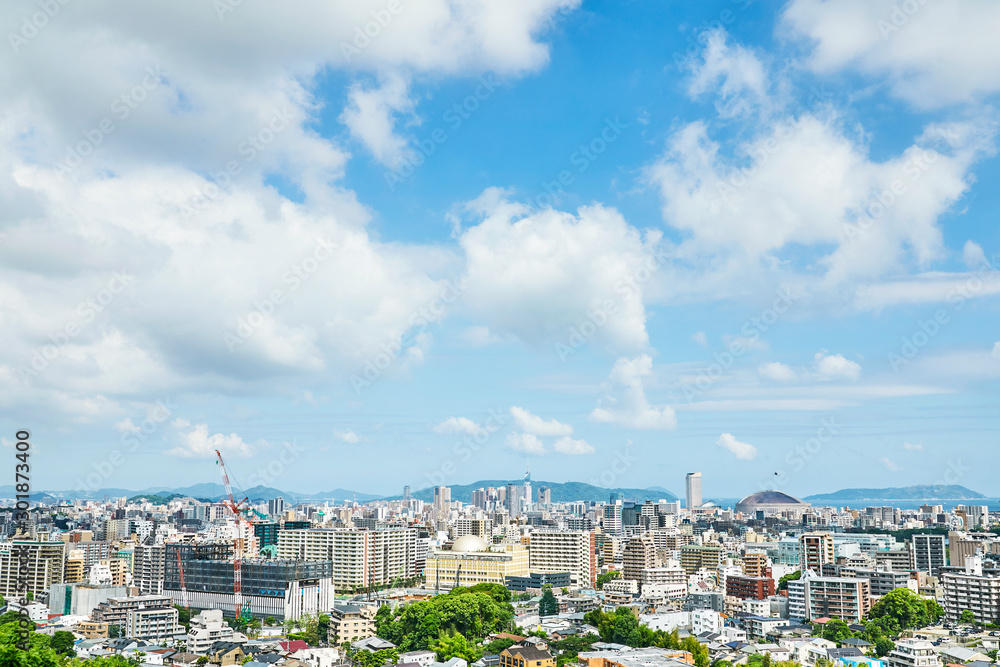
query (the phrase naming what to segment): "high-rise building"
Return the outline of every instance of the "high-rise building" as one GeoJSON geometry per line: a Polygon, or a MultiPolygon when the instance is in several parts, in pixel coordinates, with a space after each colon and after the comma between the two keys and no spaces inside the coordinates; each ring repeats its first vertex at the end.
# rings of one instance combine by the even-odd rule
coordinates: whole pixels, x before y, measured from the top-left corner
{"type": "Polygon", "coordinates": [[[268,515],[275,516],[283,514],[285,510],[285,500],[280,496],[268,501],[268,515]]]}
{"type": "Polygon", "coordinates": [[[745,575],[753,577],[762,577],[767,576],[768,560],[766,553],[758,552],[747,552],[743,558],[743,571],[745,575]]]}
{"type": "Polygon", "coordinates": [[[802,534],[799,539],[799,563],[801,571],[811,570],[817,574],[822,573],[823,564],[835,562],[835,553],[833,539],[829,533],[823,532],[811,532],[802,534]]]}
{"type": "Polygon", "coordinates": [[[621,499],[603,506],[603,530],[604,534],[614,537],[620,537],[623,533],[622,510],[623,508],[621,499]]]}
{"type": "Polygon", "coordinates": [[[984,569],[982,557],[977,556],[966,557],[964,567],[946,567],[941,570],[940,579],[945,592],[943,604],[948,621],[956,622],[964,610],[971,610],[975,616],[978,623],[1000,624],[1000,571],[984,569]]]}
{"type": "Polygon", "coordinates": [[[654,568],[656,564],[656,550],[651,537],[647,535],[633,536],[626,544],[623,551],[623,578],[642,582],[644,570],[654,568]]]}
{"type": "Polygon", "coordinates": [[[912,536],[912,546],[913,568],[918,571],[936,576],[942,567],[947,566],[945,536],[937,534],[917,534],[912,536]]]}
{"type": "Polygon", "coordinates": [[[408,501],[411,497],[411,488],[409,485],[405,485],[403,489],[403,499],[408,501]]]}
{"type": "Polygon", "coordinates": [[[700,569],[704,568],[710,572],[717,571],[722,561],[723,555],[721,547],[709,545],[696,545],[690,544],[684,546],[680,549],[681,553],[681,565],[687,574],[694,574],[700,569]]]}
{"type": "Polygon", "coordinates": [[[547,486],[543,486],[538,488],[538,504],[547,509],[551,504],[551,489],[547,486]]]}
{"type": "Polygon", "coordinates": [[[597,568],[596,537],[594,533],[589,531],[575,531],[571,532],[542,530],[530,533],[529,552],[530,568],[532,572],[547,573],[570,572],[573,581],[580,586],[592,587],[596,585],[597,568]]]}
{"type": "Polygon", "coordinates": [[[277,556],[279,560],[333,561],[333,583],[337,591],[360,590],[370,585],[385,585],[397,580],[414,578],[415,574],[416,529],[408,528],[389,528],[374,530],[330,529],[282,530],[279,534],[277,556]]]}
{"type": "Polygon", "coordinates": [[[161,595],[163,591],[164,567],[165,550],[163,545],[154,545],[150,546],[138,545],[135,550],[135,562],[134,583],[143,595],[161,595]]]}
{"type": "Polygon", "coordinates": [[[871,607],[870,587],[868,579],[837,577],[818,577],[805,573],[801,579],[788,582],[789,614],[791,618],[809,620],[825,617],[841,619],[849,623],[861,620],[871,607]]]}
{"type": "Polygon", "coordinates": [[[701,472],[691,472],[686,475],[686,498],[687,508],[689,511],[702,505],[702,487],[701,472]]]}
{"type": "Polygon", "coordinates": [[[14,599],[30,591],[35,597],[47,592],[52,584],[62,583],[64,579],[65,553],[67,544],[63,542],[52,542],[16,540],[12,542],[0,543],[0,594],[7,599],[14,599]],[[19,588],[19,579],[26,584],[26,588],[19,588]]]}
{"type": "Polygon", "coordinates": [[[437,486],[434,491],[434,512],[436,521],[444,521],[450,512],[451,506],[451,491],[450,487],[444,486],[437,486]]]}
{"type": "Polygon", "coordinates": [[[506,494],[505,505],[511,517],[516,517],[523,514],[524,508],[527,503],[524,495],[527,488],[530,489],[530,486],[524,486],[512,483],[509,483],[506,487],[506,494]]]}
{"type": "Polygon", "coordinates": [[[486,489],[481,488],[473,491],[472,494],[472,505],[480,509],[486,509],[487,498],[488,498],[486,489]]]}

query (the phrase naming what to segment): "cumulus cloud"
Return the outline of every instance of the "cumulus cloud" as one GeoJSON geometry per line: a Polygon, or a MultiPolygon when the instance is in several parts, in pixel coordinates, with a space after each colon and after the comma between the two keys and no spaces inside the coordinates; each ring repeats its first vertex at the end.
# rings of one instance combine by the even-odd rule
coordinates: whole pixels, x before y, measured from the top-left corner
{"type": "Polygon", "coordinates": [[[904,442],[902,446],[903,450],[911,452],[920,452],[924,451],[923,445],[918,443],[914,443],[904,442]]]}
{"type": "Polygon", "coordinates": [[[361,441],[361,437],[352,430],[334,430],[333,434],[335,438],[343,442],[351,444],[355,444],[361,441]]]}
{"type": "Polygon", "coordinates": [[[433,427],[433,431],[438,434],[452,434],[475,435],[483,431],[482,427],[469,418],[463,417],[451,417],[433,427]]]}
{"type": "Polygon", "coordinates": [[[791,367],[785,364],[778,362],[767,362],[758,367],[758,372],[761,377],[778,382],[789,382],[797,379],[797,375],[791,367]]]}
{"type": "Polygon", "coordinates": [[[366,87],[358,82],[351,86],[348,95],[348,104],[340,117],[340,122],[346,125],[354,138],[364,144],[377,161],[390,168],[395,168],[401,163],[406,154],[407,140],[395,134],[395,126],[399,115],[412,112],[414,105],[408,94],[409,83],[402,75],[394,74],[389,76],[376,87],[366,87]]]}
{"type": "Polygon", "coordinates": [[[730,433],[723,433],[716,442],[718,446],[734,455],[739,460],[752,460],[756,458],[757,454],[757,448],[748,443],[739,441],[730,433]]]}
{"type": "MultiPolygon", "coordinates": [[[[942,258],[945,253],[939,220],[970,189],[972,164],[994,151],[995,121],[988,115],[975,115],[964,121],[928,124],[907,148],[875,159],[862,131],[842,119],[831,99],[821,99],[808,110],[774,98],[768,116],[744,121],[740,139],[723,143],[712,136],[708,121],[688,122],[669,137],[664,155],[645,170],[645,181],[660,191],[663,219],[683,235],[677,257],[710,269],[693,273],[673,288],[704,297],[736,296],[756,286],[793,276],[810,291],[838,299],[848,298],[853,287],[942,258]],[[800,260],[809,256],[808,267],[800,260]]],[[[725,99],[725,78],[705,77],[694,91],[715,89],[725,99]]],[[[715,34],[704,58],[722,50],[722,32],[715,34]]],[[[774,88],[791,90],[790,82],[774,88]]],[[[854,34],[846,28],[839,34],[854,34]]]]}
{"type": "Polygon", "coordinates": [[[808,64],[814,71],[825,74],[846,69],[855,69],[884,82],[899,97],[920,108],[937,107],[955,103],[974,102],[1000,90],[1000,48],[992,28],[1000,23],[1000,6],[990,0],[969,0],[961,2],[923,2],[901,3],[894,0],[841,0],[834,2],[819,0],[792,0],[783,11],[783,23],[786,33],[807,41],[809,50],[808,64]]]}
{"type": "Polygon", "coordinates": [[[715,30],[709,33],[706,46],[700,58],[689,63],[692,74],[688,88],[689,96],[696,98],[710,91],[718,96],[716,107],[721,117],[728,117],[750,113],[767,103],[768,78],[763,64],[751,51],[740,45],[729,45],[725,30],[715,30]]]}
{"type": "MultiPolygon", "coordinates": [[[[549,61],[545,34],[558,13],[575,9],[580,0],[544,0],[528,3],[438,0],[409,4],[360,49],[353,40],[386,4],[378,0],[338,3],[306,0],[290,8],[244,3],[219,17],[212,6],[170,2],[147,6],[97,0],[85,17],[60,16],[48,22],[42,36],[0,53],[0,230],[0,322],[0,379],[18,391],[0,390],[4,407],[41,406],[89,417],[120,418],[119,401],[149,399],[149,387],[220,392],[273,391],[281,381],[298,391],[309,382],[346,381],[403,340],[416,315],[440,295],[447,266],[460,270],[452,253],[436,248],[381,243],[365,231],[372,212],[341,184],[349,154],[336,138],[322,137],[314,128],[324,101],[316,95],[320,75],[333,69],[338,77],[379,83],[355,85],[348,93],[344,119],[352,133],[381,160],[391,163],[402,149],[394,124],[413,110],[407,82],[417,75],[446,76],[493,72],[509,78],[539,69],[549,61]],[[66,342],[40,373],[27,364],[50,334],[80,323],[76,305],[99,295],[117,271],[134,279],[66,342]],[[321,260],[314,255],[317,237],[332,242],[321,260]],[[114,131],[96,130],[105,119],[114,131]]],[[[431,338],[423,333],[399,355],[399,363],[374,375],[390,375],[423,358],[431,338]]],[[[39,9],[31,0],[13,0],[0,5],[2,23],[14,26],[39,9]]]]}
{"type": "Polygon", "coordinates": [[[580,439],[576,440],[569,437],[562,437],[555,441],[553,446],[556,452],[568,455],[580,455],[591,454],[595,452],[595,448],[584,440],[580,439]]]}
{"type": "Polygon", "coordinates": [[[611,393],[604,397],[591,413],[590,417],[594,422],[616,424],[627,428],[651,430],[673,430],[676,426],[676,416],[674,411],[669,405],[655,406],[650,404],[645,393],[644,380],[652,376],[652,358],[648,355],[641,355],[634,358],[618,358],[610,375],[611,393]]]}
{"type": "Polygon", "coordinates": [[[504,442],[508,448],[518,452],[536,455],[542,455],[546,454],[546,450],[543,444],[538,437],[532,434],[525,433],[509,432],[504,442]]]}
{"type": "Polygon", "coordinates": [[[638,351],[648,347],[644,294],[650,280],[650,267],[658,268],[666,260],[658,259],[660,232],[643,233],[628,224],[619,212],[602,206],[582,207],[575,215],[550,209],[532,213],[526,206],[508,201],[505,194],[492,188],[465,208],[485,218],[481,222],[460,232],[459,241],[467,260],[465,304],[497,335],[512,335],[533,345],[553,345],[561,356],[572,353],[584,343],[607,347],[614,351],[638,351]],[[583,329],[593,331],[576,344],[573,334],[583,329]]]}
{"type": "Polygon", "coordinates": [[[545,436],[567,436],[572,434],[573,428],[571,425],[560,422],[554,419],[546,420],[536,415],[521,407],[515,406],[511,406],[510,412],[514,419],[515,425],[521,430],[534,435],[545,436]]]}
{"type": "Polygon", "coordinates": [[[234,433],[227,435],[220,433],[209,435],[209,429],[207,424],[196,424],[191,431],[181,434],[181,441],[179,445],[164,452],[170,456],[185,458],[214,458],[217,449],[225,456],[250,457],[253,453],[253,449],[238,434],[234,433]]]}
{"type": "Polygon", "coordinates": [[[707,335],[703,331],[699,331],[692,335],[692,339],[699,345],[703,347],[707,347],[708,343],[707,335]]]}
{"type": "Polygon", "coordinates": [[[822,351],[814,355],[815,367],[821,379],[839,379],[856,380],[860,376],[861,370],[861,366],[856,362],[848,360],[842,354],[829,355],[822,351]]]}

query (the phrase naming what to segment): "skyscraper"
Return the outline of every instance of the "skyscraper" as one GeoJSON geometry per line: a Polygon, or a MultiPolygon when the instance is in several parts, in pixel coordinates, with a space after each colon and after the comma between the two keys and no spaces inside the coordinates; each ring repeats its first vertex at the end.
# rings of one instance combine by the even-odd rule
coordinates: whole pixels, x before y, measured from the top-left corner
{"type": "Polygon", "coordinates": [[[701,472],[693,472],[686,475],[686,508],[689,510],[701,506],[702,502],[701,472]]]}
{"type": "Polygon", "coordinates": [[[440,521],[446,519],[450,511],[451,495],[451,491],[450,487],[444,486],[437,486],[434,492],[434,507],[436,519],[440,521]]]}
{"type": "Polygon", "coordinates": [[[403,499],[408,501],[411,497],[411,488],[409,485],[405,485],[403,489],[403,499]]]}

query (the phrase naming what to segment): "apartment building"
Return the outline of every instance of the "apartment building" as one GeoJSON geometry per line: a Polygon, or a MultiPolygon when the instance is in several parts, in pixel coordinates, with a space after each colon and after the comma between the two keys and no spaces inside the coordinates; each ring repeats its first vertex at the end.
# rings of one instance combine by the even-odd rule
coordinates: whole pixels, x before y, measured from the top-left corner
{"type": "Polygon", "coordinates": [[[374,619],[376,610],[374,605],[366,605],[335,603],[333,608],[329,613],[330,620],[329,633],[330,641],[338,645],[344,642],[353,642],[373,636],[376,630],[374,619]]]}
{"type": "Polygon", "coordinates": [[[150,546],[139,545],[135,547],[134,566],[134,583],[139,589],[142,594],[151,595],[161,595],[163,590],[165,550],[163,544],[150,546]]]}
{"type": "Polygon", "coordinates": [[[416,576],[415,562],[417,530],[408,528],[388,528],[375,530],[335,529],[313,529],[283,530],[278,533],[277,559],[284,560],[330,561],[333,565],[333,585],[337,591],[359,590],[370,585],[385,585],[401,579],[409,579],[416,576]]]}
{"type": "Polygon", "coordinates": [[[743,556],[743,573],[748,576],[753,577],[763,577],[768,576],[768,558],[766,553],[749,551],[743,556]]]}
{"type": "Polygon", "coordinates": [[[912,556],[908,547],[901,549],[879,550],[872,553],[877,566],[886,566],[897,572],[908,572],[913,569],[912,556]]]}
{"type": "Polygon", "coordinates": [[[953,622],[957,621],[962,612],[967,609],[973,612],[977,622],[995,624],[1000,623],[1000,570],[983,569],[981,557],[976,556],[966,558],[965,567],[946,567],[941,569],[940,578],[944,593],[943,605],[948,620],[953,622]]]}
{"type": "Polygon", "coordinates": [[[623,551],[623,578],[638,581],[642,581],[644,570],[654,568],[656,564],[656,551],[652,539],[647,536],[634,536],[628,540],[623,551]]]}
{"type": "Polygon", "coordinates": [[[534,531],[530,534],[529,551],[529,563],[531,572],[548,573],[569,572],[577,585],[592,587],[596,585],[597,570],[596,535],[591,531],[558,532],[554,531],[534,531]]]}
{"type": "Polygon", "coordinates": [[[12,599],[27,591],[36,596],[47,593],[51,585],[64,582],[66,542],[56,542],[15,540],[11,542],[0,543],[0,593],[6,599],[12,599]],[[19,578],[26,583],[26,589],[18,590],[19,578]]]}
{"type": "Polygon", "coordinates": [[[948,565],[946,557],[946,540],[944,535],[932,534],[918,534],[912,536],[911,549],[913,560],[913,569],[936,576],[944,566],[948,565]]]}
{"type": "Polygon", "coordinates": [[[128,638],[147,640],[154,642],[180,640],[184,638],[185,632],[178,620],[179,614],[178,610],[172,606],[168,607],[143,607],[127,610],[126,619],[123,629],[123,635],[128,638]]]}
{"type": "Polygon", "coordinates": [[[916,593],[916,579],[912,579],[908,572],[898,572],[885,567],[873,569],[856,569],[852,576],[867,579],[870,585],[870,593],[873,599],[881,597],[896,589],[911,587],[916,593]]]}
{"type": "Polygon", "coordinates": [[[723,559],[723,552],[720,546],[704,545],[695,545],[689,544],[681,547],[681,566],[687,574],[694,574],[700,569],[704,568],[712,572],[717,571],[723,559]]]}
{"type": "Polygon", "coordinates": [[[187,652],[203,654],[207,652],[216,641],[233,641],[235,632],[223,619],[223,614],[221,610],[204,610],[197,615],[192,617],[186,639],[187,652]]]}
{"type": "Polygon", "coordinates": [[[799,565],[802,570],[811,570],[818,574],[822,572],[822,566],[827,563],[835,563],[834,542],[832,536],[825,532],[811,532],[802,534],[799,538],[799,565]]]}
{"type": "Polygon", "coordinates": [[[810,576],[806,574],[800,580],[788,582],[788,594],[789,616],[794,619],[810,620],[823,617],[835,618],[849,622],[860,621],[871,607],[870,585],[868,580],[842,577],[830,577],[810,576]]]}
{"type": "Polygon", "coordinates": [[[762,600],[775,594],[775,587],[774,580],[768,577],[757,577],[745,576],[730,576],[726,577],[726,595],[738,598],[742,600],[750,599],[755,600],[762,600]]]}

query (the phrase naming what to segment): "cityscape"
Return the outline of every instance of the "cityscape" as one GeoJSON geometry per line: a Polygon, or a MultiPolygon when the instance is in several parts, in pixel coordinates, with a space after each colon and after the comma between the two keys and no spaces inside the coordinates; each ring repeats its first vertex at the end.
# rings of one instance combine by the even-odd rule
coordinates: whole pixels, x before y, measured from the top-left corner
{"type": "Polygon", "coordinates": [[[0,10],[0,449],[9,467],[0,483],[0,667],[1000,667],[1000,44],[1000,0],[3,0],[0,10]]]}

